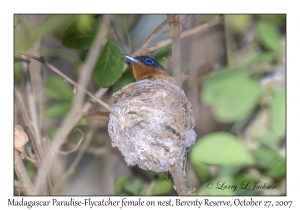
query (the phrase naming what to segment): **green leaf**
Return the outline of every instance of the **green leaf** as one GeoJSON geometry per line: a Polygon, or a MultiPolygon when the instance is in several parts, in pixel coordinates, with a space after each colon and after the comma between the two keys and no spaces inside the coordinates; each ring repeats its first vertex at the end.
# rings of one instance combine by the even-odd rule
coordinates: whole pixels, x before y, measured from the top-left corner
{"type": "Polygon", "coordinates": [[[14,81],[18,83],[21,81],[22,75],[22,71],[21,62],[17,61],[15,61],[14,64],[14,81]]]}
{"type": "Polygon", "coordinates": [[[210,78],[205,81],[201,96],[204,103],[210,105],[214,108],[213,113],[216,119],[221,122],[225,123],[229,123],[240,120],[247,116],[253,109],[258,102],[261,92],[259,84],[253,80],[249,78],[242,72],[228,69],[216,74],[210,78]]]}
{"type": "Polygon", "coordinates": [[[286,92],[285,88],[282,89],[274,94],[270,108],[271,120],[271,127],[274,132],[281,137],[284,137],[285,133],[286,125],[286,96],[285,92],[286,92]]]}
{"type": "Polygon", "coordinates": [[[170,193],[171,191],[172,193],[173,187],[173,183],[169,180],[163,179],[165,180],[157,180],[154,185],[151,192],[153,196],[154,195],[166,195],[170,193]]]}
{"type": "Polygon", "coordinates": [[[257,16],[262,20],[267,22],[271,22],[273,24],[277,26],[282,26],[286,24],[286,14],[275,14],[277,15],[271,14],[262,14],[257,16]]]}
{"type": "Polygon", "coordinates": [[[116,195],[145,195],[147,191],[143,186],[141,181],[138,179],[133,180],[135,181],[130,180],[128,175],[123,175],[125,176],[122,176],[117,179],[115,187],[116,191],[116,195]]]}
{"type": "Polygon", "coordinates": [[[200,20],[202,23],[211,21],[218,18],[220,15],[216,14],[202,14],[204,15],[200,15],[200,20]]]}
{"type": "Polygon", "coordinates": [[[233,179],[228,177],[217,177],[217,178],[203,184],[201,186],[196,192],[196,195],[203,195],[207,196],[214,195],[236,195],[236,191],[238,187],[235,187],[235,184],[233,179]]]}
{"type": "Polygon", "coordinates": [[[14,64],[14,74],[18,76],[19,77],[21,77],[22,71],[21,63],[19,61],[15,61],[14,64]]]}
{"type": "Polygon", "coordinates": [[[215,103],[215,100],[218,100],[218,96],[222,95],[221,94],[219,90],[221,89],[221,91],[224,85],[225,87],[227,83],[234,81],[235,81],[237,77],[239,79],[243,75],[239,72],[228,68],[224,68],[217,71],[213,72],[205,77],[203,81],[202,99],[204,103],[211,104],[215,103]]]}
{"type": "Polygon", "coordinates": [[[138,179],[136,179],[132,182],[128,182],[124,184],[124,190],[125,190],[133,195],[139,195],[139,193],[142,189],[143,187],[141,181],[138,179]]]}
{"type": "Polygon", "coordinates": [[[50,97],[50,98],[55,99],[57,99],[67,101],[71,101],[73,98],[74,97],[72,89],[70,84],[66,82],[60,77],[56,76],[51,76],[53,77],[49,77],[46,82],[46,90],[50,97]]]}
{"type": "Polygon", "coordinates": [[[278,153],[277,151],[264,146],[261,146],[253,152],[253,156],[255,157],[256,163],[259,167],[264,168],[270,169],[274,167],[282,158],[278,153]]]}
{"type": "Polygon", "coordinates": [[[274,164],[272,168],[271,168],[267,171],[266,172],[264,175],[270,177],[274,179],[277,179],[285,175],[286,171],[286,163],[284,158],[281,159],[274,164]]]}
{"type": "Polygon", "coordinates": [[[24,161],[25,163],[25,167],[29,177],[30,177],[31,181],[32,179],[33,181],[36,176],[37,172],[37,168],[35,164],[30,161],[26,160],[28,161],[24,161]]]}
{"type": "Polygon", "coordinates": [[[198,161],[197,156],[192,156],[190,152],[189,155],[190,153],[190,159],[193,166],[194,170],[196,173],[201,179],[201,180],[206,181],[210,180],[212,177],[211,172],[209,170],[208,166],[203,163],[198,161]]]}
{"type": "Polygon", "coordinates": [[[99,20],[96,19],[89,16],[80,16],[83,17],[76,20],[71,24],[69,26],[64,32],[62,36],[61,42],[65,47],[70,48],[76,50],[88,49],[91,45],[93,41],[98,30],[100,24],[99,20]]]}
{"type": "Polygon", "coordinates": [[[269,147],[276,150],[279,149],[280,138],[276,133],[271,131],[266,131],[268,132],[265,132],[261,134],[255,135],[254,138],[260,142],[265,146],[269,147]]]}
{"type": "Polygon", "coordinates": [[[126,70],[122,75],[120,79],[118,80],[114,86],[114,92],[116,92],[120,90],[125,86],[131,83],[135,82],[135,79],[131,70],[126,70]]]}
{"type": "Polygon", "coordinates": [[[246,71],[249,71],[250,68],[251,72],[253,72],[253,68],[257,68],[258,69],[258,73],[260,72],[261,74],[261,66],[268,64],[274,61],[276,58],[273,53],[267,52],[269,53],[258,53],[249,58],[245,62],[242,66],[241,68],[246,71]]]}
{"type": "Polygon", "coordinates": [[[93,19],[92,15],[86,14],[82,15],[80,15],[78,21],[78,28],[82,29],[83,30],[89,30],[89,28],[91,28],[94,21],[94,20],[98,20],[94,18],[93,19]]]}
{"type": "Polygon", "coordinates": [[[224,91],[220,98],[220,103],[216,106],[218,107],[215,111],[215,115],[217,119],[222,122],[231,122],[235,121],[240,120],[249,114],[249,113],[255,106],[258,102],[260,94],[260,88],[258,84],[252,80],[248,78],[241,79],[239,81],[235,81],[231,83],[224,86],[224,91]]]}
{"type": "Polygon", "coordinates": [[[116,194],[118,195],[122,192],[123,186],[123,185],[129,181],[129,175],[124,175],[120,177],[119,177],[116,182],[115,185],[116,194]]]}
{"type": "Polygon", "coordinates": [[[108,40],[98,60],[94,70],[94,79],[100,86],[104,87],[108,87],[114,84],[121,76],[123,72],[124,61],[121,50],[120,49],[117,44],[115,44],[112,40],[108,40]]]}
{"type": "Polygon", "coordinates": [[[35,43],[39,41],[43,38],[48,34],[52,32],[54,32],[64,26],[66,22],[70,21],[74,17],[71,15],[52,15],[47,20],[43,21],[38,25],[33,27],[30,23],[26,21],[26,18],[23,19],[20,28],[15,31],[15,48],[18,50],[26,50],[32,47],[35,43]]]}
{"type": "Polygon", "coordinates": [[[141,15],[139,14],[122,14],[118,15],[114,15],[114,24],[116,24],[116,28],[120,29],[125,32],[128,33],[128,29],[129,31],[136,23],[137,25],[137,20],[139,19],[141,15]]]}
{"type": "Polygon", "coordinates": [[[58,103],[51,105],[46,108],[44,113],[46,118],[51,119],[59,118],[65,115],[69,110],[71,106],[71,104],[69,103],[58,103]]]}
{"type": "Polygon", "coordinates": [[[157,51],[153,58],[156,60],[161,59],[161,58],[169,56],[171,53],[171,48],[168,46],[162,48],[158,51],[157,51]]]}
{"type": "Polygon", "coordinates": [[[191,158],[195,161],[203,162],[204,163],[214,165],[235,165],[237,166],[242,165],[246,165],[252,163],[252,158],[249,152],[239,139],[235,136],[231,134],[224,132],[217,132],[205,136],[198,140],[192,148],[191,153],[191,158]]]}
{"type": "Polygon", "coordinates": [[[244,32],[249,25],[250,22],[252,17],[251,15],[226,15],[227,20],[228,24],[229,27],[235,32],[240,33],[244,32]]]}
{"type": "Polygon", "coordinates": [[[145,187],[141,187],[143,188],[139,191],[138,195],[141,196],[145,196],[147,193],[147,189],[145,187]]]}
{"type": "Polygon", "coordinates": [[[168,46],[161,48],[154,56],[153,58],[164,67],[165,67],[165,69],[168,64],[166,60],[164,58],[168,57],[171,53],[171,48],[168,46]]]}
{"type": "Polygon", "coordinates": [[[237,187],[236,192],[237,195],[250,196],[258,195],[256,190],[250,190],[248,189],[252,189],[253,183],[261,181],[259,177],[260,176],[253,176],[253,174],[245,174],[237,173],[235,177],[234,178],[234,182],[237,187]],[[250,186],[251,184],[251,188],[250,186]]]}
{"type": "Polygon", "coordinates": [[[256,31],[259,39],[263,46],[272,51],[278,52],[278,51],[280,47],[280,34],[278,28],[273,24],[269,22],[263,21],[258,21],[256,31]]]}

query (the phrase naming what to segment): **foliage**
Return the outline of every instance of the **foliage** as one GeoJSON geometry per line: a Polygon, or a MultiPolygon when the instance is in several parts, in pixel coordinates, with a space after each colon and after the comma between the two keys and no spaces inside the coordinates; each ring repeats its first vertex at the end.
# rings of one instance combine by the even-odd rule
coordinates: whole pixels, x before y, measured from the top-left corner
{"type": "Polygon", "coordinates": [[[128,175],[124,175],[124,176],[119,177],[116,182],[115,189],[116,187],[116,195],[145,195],[146,193],[146,188],[144,187],[139,179],[131,180],[130,180],[128,175]]]}
{"type": "Polygon", "coordinates": [[[285,85],[285,63],[280,61],[285,57],[285,45],[281,45],[285,40],[284,34],[280,31],[285,24],[285,16],[243,15],[227,15],[226,30],[230,31],[227,38],[228,42],[237,42],[250,34],[254,35],[253,39],[243,44],[240,48],[228,48],[228,56],[235,56],[228,59],[230,63],[218,70],[213,72],[201,79],[202,87],[201,98],[204,103],[212,108],[213,117],[220,123],[233,123],[232,134],[225,132],[215,132],[201,137],[193,147],[190,153],[191,160],[196,172],[205,182],[197,191],[196,195],[256,195],[262,193],[262,190],[247,190],[241,188],[241,184],[246,181],[252,184],[266,179],[268,184],[278,186],[285,177],[286,169],[286,158],[280,145],[285,141],[286,116],[285,85]],[[221,171],[215,178],[211,179],[203,165],[218,165],[221,171]],[[207,185],[226,182],[225,186],[239,186],[235,191],[230,189],[222,190],[215,186],[210,189],[207,185]],[[243,174],[243,170],[250,167],[256,172],[254,180],[249,179],[249,173],[243,174]],[[221,172],[225,170],[232,170],[226,176],[221,172]],[[199,171],[199,167],[204,168],[199,171]],[[236,169],[232,169],[233,165],[236,169]]]}
{"type": "Polygon", "coordinates": [[[205,136],[201,138],[198,142],[192,149],[190,154],[191,158],[196,160],[192,162],[199,161],[207,164],[216,165],[246,165],[252,163],[252,158],[249,152],[237,137],[225,132],[220,132],[218,133],[216,132],[205,136]]]}
{"type": "MultiPolygon", "coordinates": [[[[193,173],[187,173],[192,183],[202,183],[196,187],[196,195],[255,195],[268,194],[268,190],[226,189],[220,189],[222,183],[227,186],[239,186],[243,183],[265,182],[278,187],[274,192],[281,195],[284,188],[286,171],[286,156],[285,152],[286,128],[285,45],[286,15],[260,15],[242,14],[240,15],[224,15],[224,30],[221,35],[224,40],[224,57],[225,63],[211,64],[211,71],[196,78],[199,94],[191,96],[189,85],[184,85],[184,91],[188,97],[194,97],[198,104],[193,104],[194,111],[202,106],[209,107],[212,113],[200,113],[210,133],[198,133],[198,139],[187,155],[193,173]],[[214,187],[209,188],[210,183],[214,183],[214,187]]],[[[103,15],[52,15],[28,16],[18,15],[15,19],[15,51],[36,52],[39,43],[43,43],[39,49],[41,55],[75,81],[79,81],[81,76],[81,67],[86,61],[88,53],[103,22],[103,15]],[[30,21],[34,16],[36,21],[30,21]]],[[[102,193],[102,189],[113,179],[114,195],[174,195],[172,179],[164,177],[154,178],[153,172],[134,168],[130,173],[121,156],[117,155],[118,150],[110,147],[111,142],[107,133],[107,123],[100,122],[93,138],[68,183],[91,183],[96,189],[98,182],[102,184],[97,193],[102,193]],[[114,166],[113,157],[118,157],[118,166],[114,166]],[[110,152],[96,154],[100,148],[110,152]],[[83,177],[89,177],[85,182],[83,177]]],[[[137,38],[147,38],[149,34],[143,34],[143,18],[154,18],[158,16],[130,15],[114,15],[111,21],[110,31],[105,40],[93,71],[93,75],[86,89],[93,93],[100,87],[110,88],[103,98],[109,105],[111,95],[126,85],[135,81],[130,66],[125,70],[122,53],[131,54],[137,49],[131,49],[137,38]]],[[[42,116],[41,131],[43,139],[52,139],[72,106],[74,97],[73,86],[59,76],[53,76],[45,67],[42,71],[44,89],[35,91],[42,91],[43,98],[37,103],[46,102],[42,107],[39,103],[38,110],[42,116]]],[[[170,64],[165,60],[170,59],[171,46],[166,46],[150,54],[171,73],[170,64]]],[[[15,59],[14,64],[15,85],[24,89],[26,83],[20,60],[15,59]]],[[[95,126],[84,117],[77,125],[84,132],[84,139],[95,126]]],[[[34,179],[37,172],[36,167],[29,160],[24,160],[30,179],[34,179]]],[[[79,151],[62,158],[65,168],[69,168],[79,151]]],[[[189,58],[182,61],[182,68],[187,76],[192,68],[201,69],[190,64],[189,58]]],[[[211,15],[200,15],[199,19],[201,23],[209,22],[221,16],[213,14],[211,15]]],[[[169,30],[163,29],[161,39],[169,38],[169,30]]],[[[16,121],[22,123],[20,110],[16,108],[16,121]]],[[[196,51],[181,51],[182,58],[196,51]]],[[[197,37],[203,38],[213,31],[208,29],[206,35],[196,36],[192,40],[197,41],[197,37]]],[[[154,29],[158,26],[156,22],[146,26],[154,29]]],[[[188,18],[183,21],[182,30],[187,30],[185,23],[188,18]]],[[[183,47],[188,42],[186,38],[181,41],[183,47]]],[[[95,105],[91,109],[97,111],[102,109],[95,105]]],[[[81,189],[73,193],[81,194],[81,189]]],[[[196,120],[196,129],[200,124],[196,120]]],[[[31,69],[31,74],[38,72],[31,69]]],[[[192,49],[196,41],[190,45],[192,49]]],[[[78,139],[78,131],[74,135],[78,139]]],[[[209,64],[210,58],[205,58],[209,64]]]]}
{"type": "Polygon", "coordinates": [[[108,41],[105,46],[95,67],[94,72],[94,79],[100,86],[104,87],[108,87],[112,85],[121,77],[123,69],[124,64],[124,60],[120,49],[112,40],[108,40],[108,41]]]}
{"type": "Polygon", "coordinates": [[[202,93],[202,98],[203,102],[212,105],[214,109],[214,114],[217,119],[221,122],[227,123],[236,121],[240,120],[246,116],[252,111],[259,100],[260,94],[261,96],[261,91],[258,83],[254,81],[250,78],[243,72],[236,70],[229,69],[227,70],[220,70],[215,73],[207,79],[204,83],[202,93]]]}
{"type": "Polygon", "coordinates": [[[76,20],[69,25],[65,30],[63,33],[61,40],[62,43],[65,47],[70,48],[75,50],[79,50],[88,49],[91,45],[95,37],[98,30],[100,24],[99,20],[93,18],[89,16],[83,15],[81,16],[80,16],[78,20],[76,20]]]}

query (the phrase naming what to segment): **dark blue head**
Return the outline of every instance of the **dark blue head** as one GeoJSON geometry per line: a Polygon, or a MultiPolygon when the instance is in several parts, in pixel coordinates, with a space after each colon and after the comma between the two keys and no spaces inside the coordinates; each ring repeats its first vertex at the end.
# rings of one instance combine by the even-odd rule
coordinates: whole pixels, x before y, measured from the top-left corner
{"type": "Polygon", "coordinates": [[[161,65],[155,60],[152,58],[147,56],[143,56],[131,57],[123,54],[124,58],[129,62],[142,63],[150,67],[165,71],[165,68],[161,65]]]}

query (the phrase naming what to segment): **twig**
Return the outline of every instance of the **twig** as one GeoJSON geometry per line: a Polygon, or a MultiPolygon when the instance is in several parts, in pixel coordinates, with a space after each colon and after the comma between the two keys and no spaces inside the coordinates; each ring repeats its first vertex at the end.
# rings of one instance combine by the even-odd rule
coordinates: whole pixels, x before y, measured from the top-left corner
{"type": "Polygon", "coordinates": [[[19,197],[22,190],[22,181],[16,180],[14,180],[14,186],[16,190],[16,192],[17,190],[19,197]]]}
{"type": "Polygon", "coordinates": [[[23,163],[17,150],[14,150],[14,170],[17,176],[19,181],[20,181],[18,187],[20,187],[22,191],[23,191],[25,195],[33,195],[35,190],[34,191],[34,187],[29,177],[25,167],[23,163]]]}
{"type": "Polygon", "coordinates": [[[90,120],[102,120],[109,121],[110,117],[110,113],[109,112],[105,112],[97,111],[98,112],[87,113],[82,115],[84,116],[90,120]]]}
{"type": "MultiPolygon", "coordinates": [[[[223,22],[223,18],[221,17],[201,25],[191,29],[187,31],[182,32],[180,35],[181,39],[185,38],[199,32],[207,29],[214,26],[219,24],[223,22]]],[[[153,52],[157,50],[162,48],[163,47],[170,45],[172,43],[172,39],[166,39],[166,40],[159,42],[158,43],[148,47],[148,52],[153,52]]]]}
{"type": "Polygon", "coordinates": [[[76,151],[79,147],[79,146],[81,143],[83,139],[84,135],[82,131],[78,128],[74,129],[77,130],[81,133],[81,138],[80,139],[74,148],[69,151],[62,151],[58,150],[59,153],[63,155],[67,155],[76,151]]]}
{"type": "Polygon", "coordinates": [[[137,56],[141,54],[147,54],[148,49],[147,51],[148,46],[152,40],[153,40],[163,27],[169,23],[169,18],[168,18],[165,20],[156,28],[155,29],[148,37],[141,47],[134,53],[133,52],[133,57],[137,56]]]}
{"type": "Polygon", "coordinates": [[[56,194],[58,189],[59,189],[68,177],[74,173],[77,166],[84,153],[88,147],[91,139],[93,135],[93,131],[90,131],[87,135],[87,136],[86,140],[80,149],[79,152],[74,160],[66,172],[61,178],[55,185],[53,189],[54,194],[56,194]]]}
{"type": "Polygon", "coordinates": [[[179,164],[176,163],[174,164],[169,165],[169,170],[173,178],[174,184],[174,189],[177,191],[178,195],[194,195],[194,189],[192,189],[188,188],[184,177],[184,173],[182,169],[179,165],[179,164]]]}
{"type": "MultiPolygon", "coordinates": [[[[91,154],[95,156],[104,155],[108,153],[108,151],[106,147],[98,147],[90,146],[86,149],[86,153],[87,153],[91,154]]],[[[75,143],[69,142],[66,144],[67,148],[74,148],[76,146],[75,143]]]]}
{"type": "Polygon", "coordinates": [[[181,87],[182,81],[181,59],[181,47],[180,28],[180,19],[179,15],[168,15],[170,21],[169,25],[170,25],[171,36],[172,42],[172,68],[173,76],[176,80],[178,84],[179,87],[181,87]]]}
{"type": "Polygon", "coordinates": [[[18,102],[22,116],[24,120],[25,124],[29,131],[28,133],[33,146],[34,151],[35,149],[35,154],[37,154],[37,158],[38,164],[41,164],[42,160],[43,149],[42,148],[37,142],[33,126],[32,126],[30,118],[22,96],[20,93],[20,92],[17,87],[14,88],[16,99],[17,103],[18,102]]]}
{"type": "MultiPolygon", "coordinates": [[[[145,53],[145,52],[150,53],[160,49],[171,44],[172,44],[172,39],[167,39],[151,46],[148,46],[158,33],[169,21],[168,17],[164,22],[159,25],[150,35],[146,40],[142,46],[132,54],[133,57],[146,54],[145,53]]],[[[207,29],[223,22],[223,18],[218,18],[214,20],[196,27],[191,29],[187,31],[185,31],[180,34],[180,39],[185,38],[199,32],[207,29]]],[[[125,63],[123,70],[125,71],[128,67],[128,64],[125,63]]]]}
{"type": "Polygon", "coordinates": [[[71,79],[66,75],[63,73],[58,69],[46,61],[44,57],[39,57],[23,52],[17,52],[16,54],[24,55],[30,58],[40,62],[41,63],[42,63],[58,74],[60,76],[66,80],[64,81],[66,81],[73,85],[78,89],[83,91],[84,92],[97,102],[104,107],[109,111],[112,112],[110,106],[101,100],[96,97],[90,92],[71,79]]]}
{"type": "MultiPolygon", "coordinates": [[[[41,138],[40,130],[38,120],[36,105],[36,102],[33,88],[32,88],[30,76],[29,67],[29,61],[27,57],[23,55],[21,55],[21,59],[22,67],[24,73],[25,81],[26,92],[28,101],[29,113],[31,118],[30,119],[30,125],[32,125],[34,133],[34,140],[39,152],[41,159],[41,163],[44,152],[42,145],[41,138]]],[[[51,183],[51,180],[49,175],[47,175],[47,189],[50,196],[51,194],[52,187],[51,183]]]]}
{"type": "MultiPolygon", "coordinates": [[[[163,27],[169,23],[169,19],[168,18],[165,20],[156,28],[154,30],[148,37],[145,41],[141,46],[140,48],[135,51],[132,55],[134,57],[141,55],[145,55],[149,53],[149,45],[150,43],[156,36],[163,27]]],[[[123,69],[124,72],[128,67],[128,64],[126,63],[125,62],[123,69]]]]}
{"type": "Polygon", "coordinates": [[[27,57],[22,55],[21,58],[21,62],[25,80],[25,84],[28,102],[29,112],[31,119],[32,124],[35,132],[36,139],[38,144],[41,145],[41,138],[39,125],[38,120],[38,116],[36,106],[36,102],[33,88],[32,87],[31,81],[30,77],[29,64],[30,61],[25,58],[27,57]]]}
{"type": "Polygon", "coordinates": [[[102,147],[96,148],[98,147],[88,147],[86,151],[87,152],[96,156],[100,155],[104,155],[107,154],[108,150],[107,152],[107,148],[102,147]]]}
{"type": "Polygon", "coordinates": [[[36,163],[36,159],[30,158],[30,157],[26,155],[25,158],[34,164],[36,163]]]}
{"type": "MultiPolygon", "coordinates": [[[[81,117],[80,113],[87,111],[85,110],[81,110],[82,103],[84,98],[82,92],[78,93],[73,101],[71,110],[66,117],[62,126],[58,133],[54,137],[53,142],[47,154],[45,164],[42,165],[42,169],[38,173],[36,179],[35,186],[38,192],[43,189],[43,184],[45,181],[45,175],[49,174],[51,166],[57,151],[69,133],[73,128],[75,123],[79,121],[81,117]]],[[[86,61],[82,69],[82,73],[79,82],[80,87],[84,88],[86,86],[99,55],[102,49],[102,41],[105,39],[108,32],[109,31],[106,22],[108,16],[104,15],[103,18],[103,23],[97,32],[96,37],[88,53],[86,61]]],[[[110,107],[101,101],[100,105],[106,105],[108,109],[110,107]]],[[[95,101],[99,102],[98,98],[92,97],[95,101]]],[[[89,105],[85,107],[89,107],[89,105]]]]}
{"type": "Polygon", "coordinates": [[[31,159],[36,159],[34,153],[33,155],[31,147],[27,146],[26,149],[27,149],[27,153],[28,153],[31,159]]]}
{"type": "MultiPolygon", "coordinates": [[[[43,165],[43,153],[44,155],[43,151],[44,151],[41,145],[37,143],[37,139],[35,135],[34,129],[26,107],[23,99],[21,94],[17,87],[15,87],[15,95],[18,103],[20,107],[21,113],[24,120],[25,124],[29,130],[28,134],[29,136],[36,154],[37,154],[37,161],[35,162],[37,167],[41,165],[43,165]]],[[[51,196],[52,186],[51,181],[49,176],[47,174],[46,179],[47,177],[47,187],[48,188],[44,187],[44,190],[48,189],[48,194],[50,194],[51,196]]]]}

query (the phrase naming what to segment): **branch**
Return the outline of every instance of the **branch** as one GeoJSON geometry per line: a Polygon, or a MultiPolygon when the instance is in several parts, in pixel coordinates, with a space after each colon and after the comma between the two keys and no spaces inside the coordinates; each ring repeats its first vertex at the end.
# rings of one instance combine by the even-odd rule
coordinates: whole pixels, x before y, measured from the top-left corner
{"type": "Polygon", "coordinates": [[[34,187],[29,177],[25,167],[21,158],[17,150],[14,150],[14,170],[18,178],[19,182],[18,186],[14,186],[16,187],[20,187],[22,191],[23,191],[25,195],[34,195],[34,187]]]}
{"type": "Polygon", "coordinates": [[[87,113],[82,115],[85,116],[87,119],[92,120],[102,120],[109,121],[110,119],[110,114],[109,112],[105,112],[97,111],[98,112],[87,113]]]}
{"type": "Polygon", "coordinates": [[[179,87],[181,87],[182,83],[182,79],[181,60],[181,43],[180,32],[180,28],[181,22],[180,24],[180,19],[179,15],[168,15],[170,22],[170,27],[172,43],[172,68],[173,76],[176,80],[178,84],[179,87]]]}
{"type": "MultiPolygon", "coordinates": [[[[187,31],[182,32],[180,35],[181,39],[185,38],[194,34],[202,31],[219,24],[223,22],[223,18],[221,17],[201,25],[191,29],[187,31]]],[[[148,52],[153,52],[157,50],[162,48],[163,47],[170,45],[172,43],[172,39],[166,39],[166,40],[159,42],[158,43],[148,47],[148,52]]]]}
{"type": "MultiPolygon", "coordinates": [[[[144,55],[149,53],[149,45],[152,40],[153,40],[163,27],[169,23],[169,18],[168,18],[165,20],[156,28],[154,30],[148,37],[139,49],[138,49],[131,55],[134,57],[141,55],[144,55]]],[[[125,62],[123,69],[124,72],[128,67],[128,64],[126,63],[125,62]]]]}
{"type": "MultiPolygon", "coordinates": [[[[17,101],[19,104],[22,116],[24,120],[26,126],[28,127],[29,131],[28,133],[34,149],[36,154],[37,154],[37,161],[38,161],[36,165],[37,166],[43,165],[43,159],[44,155],[43,151],[44,151],[40,144],[38,144],[37,139],[35,135],[34,129],[27,111],[24,101],[20,92],[17,88],[16,86],[15,88],[15,94],[17,101]]],[[[51,196],[52,186],[51,181],[49,176],[47,176],[47,180],[48,194],[50,194],[51,196]]]]}
{"type": "Polygon", "coordinates": [[[16,54],[23,55],[35,60],[41,63],[42,63],[48,67],[60,76],[66,81],[73,85],[78,89],[81,90],[91,97],[94,100],[104,107],[109,111],[112,112],[109,105],[104,102],[96,97],[90,92],[71,79],[66,75],[63,73],[58,69],[46,61],[44,57],[39,57],[23,52],[16,52],[16,54]]]}
{"type": "Polygon", "coordinates": [[[90,131],[87,135],[86,141],[85,142],[80,149],[79,152],[74,160],[66,172],[61,178],[55,185],[52,192],[57,193],[57,191],[62,185],[68,177],[74,173],[77,166],[84,153],[88,147],[90,142],[93,135],[93,131],[90,131]]]}
{"type": "Polygon", "coordinates": [[[168,17],[166,20],[165,20],[156,28],[155,29],[148,37],[141,47],[134,53],[133,54],[132,56],[134,57],[142,54],[146,54],[148,53],[144,53],[148,51],[147,49],[149,44],[150,44],[150,43],[156,36],[164,26],[168,24],[170,20],[169,19],[168,17]]]}
{"type": "Polygon", "coordinates": [[[29,131],[28,133],[30,137],[29,139],[31,140],[35,154],[37,154],[37,158],[38,164],[41,164],[42,160],[43,149],[41,147],[37,142],[37,140],[35,134],[34,129],[31,123],[31,120],[28,113],[22,96],[18,88],[16,87],[14,88],[16,100],[19,105],[22,117],[25,123],[25,124],[29,131]]]}
{"type": "MultiPolygon", "coordinates": [[[[73,101],[72,107],[70,111],[66,117],[61,128],[54,137],[53,142],[49,150],[45,159],[45,163],[40,167],[43,167],[39,171],[36,178],[35,182],[35,186],[38,194],[43,188],[43,184],[45,181],[46,174],[49,174],[50,168],[52,164],[58,149],[61,145],[69,133],[73,128],[75,123],[79,121],[81,117],[80,112],[86,112],[86,110],[82,110],[83,92],[79,92],[79,94],[76,94],[75,98],[73,101]]],[[[106,37],[109,31],[106,23],[109,16],[105,15],[103,17],[103,23],[98,30],[97,35],[96,33],[95,39],[87,55],[86,60],[82,69],[82,73],[79,82],[80,87],[84,88],[87,84],[100,53],[102,49],[102,42],[106,37]]],[[[98,98],[92,97],[95,101],[99,102],[98,98]]],[[[100,104],[105,106],[106,104],[100,100],[101,102],[100,104]]],[[[88,108],[92,105],[88,105],[83,108],[88,108]]],[[[106,108],[109,108],[108,104],[106,108]]]]}
{"type": "Polygon", "coordinates": [[[78,128],[74,129],[77,130],[81,133],[81,138],[80,139],[74,148],[68,151],[62,151],[58,150],[59,153],[63,155],[67,155],[76,151],[79,147],[79,146],[81,143],[83,139],[84,135],[82,131],[78,128]]]}
{"type": "Polygon", "coordinates": [[[39,125],[38,120],[38,116],[36,108],[36,102],[34,93],[34,89],[32,87],[31,81],[30,77],[29,64],[30,61],[25,58],[27,57],[22,55],[21,58],[22,69],[24,73],[25,83],[26,90],[28,101],[29,113],[31,118],[32,126],[33,126],[37,142],[37,144],[41,145],[41,137],[39,125]]]}
{"type": "MultiPolygon", "coordinates": [[[[158,26],[150,35],[146,40],[142,46],[132,54],[133,57],[146,54],[145,53],[145,52],[150,53],[160,49],[171,44],[172,44],[172,39],[167,39],[151,46],[148,46],[150,43],[164,26],[169,22],[169,18],[168,18],[158,26]]],[[[207,29],[223,22],[223,18],[217,18],[217,19],[201,25],[192,29],[185,31],[180,34],[180,39],[185,38],[199,32],[207,29]]],[[[124,72],[128,67],[128,65],[126,62],[123,69],[124,72]]]]}
{"type": "Polygon", "coordinates": [[[34,164],[36,163],[36,160],[31,158],[30,157],[26,155],[25,158],[34,164]]]}
{"type": "MultiPolygon", "coordinates": [[[[28,101],[29,113],[31,118],[30,120],[30,124],[33,128],[34,133],[33,134],[35,143],[41,158],[41,162],[40,163],[42,162],[42,158],[44,155],[44,150],[42,146],[41,136],[40,131],[40,129],[38,121],[38,116],[36,108],[36,103],[34,91],[31,84],[30,74],[29,67],[29,62],[30,62],[26,56],[22,55],[21,57],[21,61],[22,67],[24,73],[26,92],[28,101]]],[[[47,174],[47,189],[50,196],[52,193],[52,186],[50,177],[47,174]]]]}
{"type": "Polygon", "coordinates": [[[174,183],[174,187],[178,194],[179,195],[192,195],[196,194],[193,192],[196,190],[192,189],[191,189],[186,186],[185,177],[183,171],[179,165],[179,164],[176,163],[172,165],[169,165],[169,170],[173,178],[174,183]]]}

